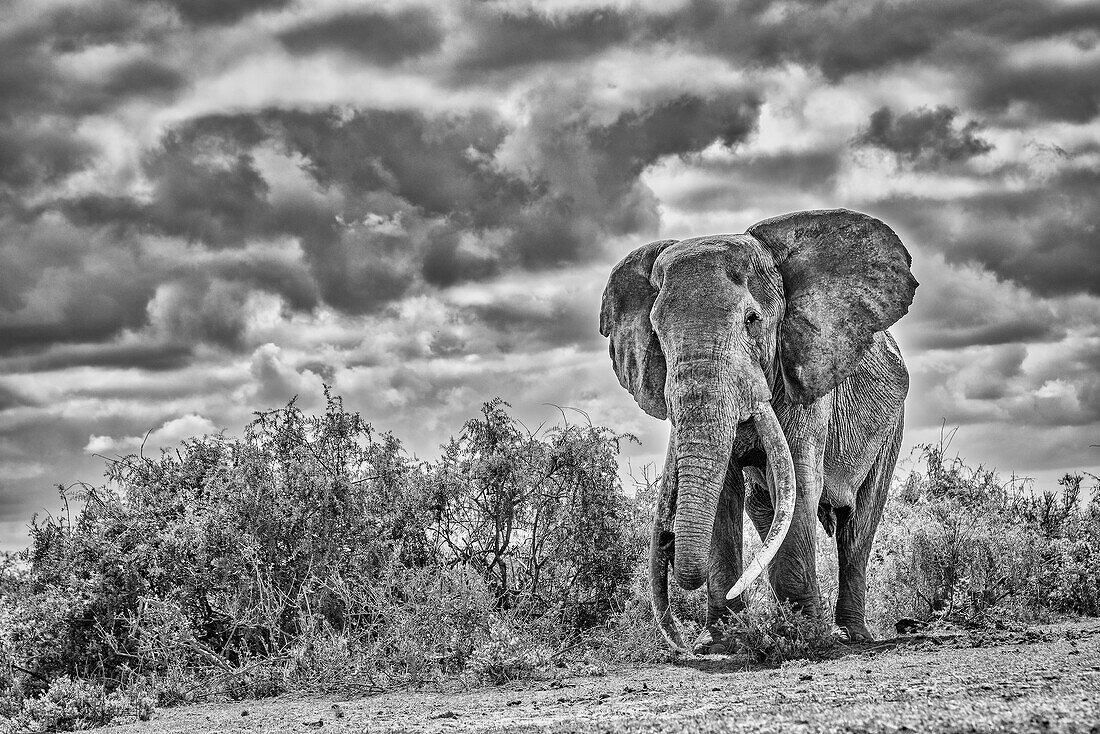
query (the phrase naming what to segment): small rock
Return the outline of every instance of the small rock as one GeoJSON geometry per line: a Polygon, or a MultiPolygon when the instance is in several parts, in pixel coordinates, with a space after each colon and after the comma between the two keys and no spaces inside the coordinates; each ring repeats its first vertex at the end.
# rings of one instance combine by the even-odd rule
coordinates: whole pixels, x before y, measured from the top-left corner
{"type": "Polygon", "coordinates": [[[339,705],[334,703],[331,708],[335,717],[338,719],[344,718],[345,714],[344,710],[339,705]]]}
{"type": "Polygon", "coordinates": [[[801,681],[808,681],[813,680],[813,674],[809,673],[800,674],[799,679],[801,681]]]}
{"type": "Polygon", "coordinates": [[[324,723],[324,719],[319,719],[315,721],[309,721],[303,722],[303,726],[311,728],[319,728],[323,727],[324,723]]]}
{"type": "Polygon", "coordinates": [[[508,701],[507,704],[509,706],[518,706],[521,702],[522,701],[517,699],[517,700],[508,701]]]}
{"type": "Polygon", "coordinates": [[[455,719],[459,717],[453,710],[448,710],[441,713],[432,715],[430,718],[435,719],[455,719]]]}
{"type": "Polygon", "coordinates": [[[248,709],[243,709],[240,714],[242,717],[247,716],[251,713],[248,709]]]}

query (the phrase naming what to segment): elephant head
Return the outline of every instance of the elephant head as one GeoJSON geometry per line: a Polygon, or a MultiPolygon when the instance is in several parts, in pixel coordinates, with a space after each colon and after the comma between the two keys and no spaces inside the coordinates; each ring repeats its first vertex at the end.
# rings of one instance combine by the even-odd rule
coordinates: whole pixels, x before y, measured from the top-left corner
{"type": "Polygon", "coordinates": [[[610,337],[610,352],[617,378],[649,415],[672,422],[667,473],[675,472],[674,525],[676,583],[689,590],[701,586],[706,578],[714,516],[739,425],[753,420],[765,451],[775,511],[771,531],[731,592],[735,597],[757,576],[778,550],[790,521],[796,489],[792,457],[772,404],[810,404],[854,373],[876,332],[884,330],[908,311],[917,283],[909,272],[910,256],[895,233],[879,219],[843,209],[794,213],[759,222],[743,234],[660,241],[636,249],[615,267],[602,297],[601,334],[610,337]]]}

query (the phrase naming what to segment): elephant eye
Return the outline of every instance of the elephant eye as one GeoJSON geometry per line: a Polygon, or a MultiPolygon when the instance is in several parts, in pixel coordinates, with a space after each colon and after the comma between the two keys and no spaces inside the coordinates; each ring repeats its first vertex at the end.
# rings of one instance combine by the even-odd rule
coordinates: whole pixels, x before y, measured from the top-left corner
{"type": "Polygon", "coordinates": [[[750,325],[760,320],[760,315],[754,311],[748,311],[745,316],[745,322],[746,326],[750,325]]]}

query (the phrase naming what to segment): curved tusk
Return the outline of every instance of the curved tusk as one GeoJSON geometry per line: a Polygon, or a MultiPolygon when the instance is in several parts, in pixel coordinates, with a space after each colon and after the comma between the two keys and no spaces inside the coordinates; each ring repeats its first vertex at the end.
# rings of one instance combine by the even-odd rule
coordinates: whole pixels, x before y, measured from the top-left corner
{"type": "Polygon", "coordinates": [[[761,548],[727,594],[726,599],[731,600],[741,595],[761,574],[780,548],[793,518],[796,496],[794,463],[787,443],[777,419],[769,403],[761,403],[754,412],[753,416],[767,456],[769,476],[775,489],[775,506],[772,524],[761,548]]]}

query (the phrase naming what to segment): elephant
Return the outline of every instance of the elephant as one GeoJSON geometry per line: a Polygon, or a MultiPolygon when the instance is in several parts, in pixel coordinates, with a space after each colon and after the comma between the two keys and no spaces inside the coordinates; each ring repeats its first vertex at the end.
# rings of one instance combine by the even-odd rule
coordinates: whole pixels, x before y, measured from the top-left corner
{"type": "Polygon", "coordinates": [[[764,572],[776,596],[808,615],[823,615],[817,576],[815,522],[820,521],[838,546],[839,580],[835,617],[838,633],[852,640],[873,640],[865,618],[866,566],[898,455],[909,379],[899,348],[887,329],[907,312],[918,284],[910,271],[911,257],[895,232],[878,218],[845,209],[796,212],[761,221],[742,234],[656,241],[635,249],[614,267],[603,294],[600,323],[618,380],[647,414],[672,423],[651,537],[650,575],[653,610],[660,630],[674,650],[703,653],[720,649],[719,623],[745,608],[745,589],[764,572]],[[707,584],[706,626],[689,649],[669,605],[669,566],[676,583],[688,591],[707,584]],[[742,570],[742,512],[747,514],[763,541],[760,550],[742,570]]]}

